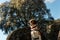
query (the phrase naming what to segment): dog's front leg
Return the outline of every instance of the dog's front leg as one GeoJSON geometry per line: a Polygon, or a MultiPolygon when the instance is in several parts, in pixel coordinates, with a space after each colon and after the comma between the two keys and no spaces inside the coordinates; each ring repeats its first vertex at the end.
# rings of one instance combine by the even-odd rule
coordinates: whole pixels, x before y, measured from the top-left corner
{"type": "Polygon", "coordinates": [[[31,36],[31,40],[34,40],[33,36],[32,38],[31,36]]]}
{"type": "Polygon", "coordinates": [[[41,35],[39,35],[39,40],[43,40],[41,38],[41,35]]]}

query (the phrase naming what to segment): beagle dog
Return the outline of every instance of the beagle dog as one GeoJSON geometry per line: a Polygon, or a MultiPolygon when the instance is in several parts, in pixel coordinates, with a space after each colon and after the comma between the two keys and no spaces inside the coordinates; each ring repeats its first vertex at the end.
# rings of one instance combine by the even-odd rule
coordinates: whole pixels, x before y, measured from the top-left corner
{"type": "Polygon", "coordinates": [[[32,40],[41,40],[41,32],[40,34],[39,29],[37,21],[35,19],[31,19],[29,22],[30,24],[31,32],[31,36],[32,40]]]}

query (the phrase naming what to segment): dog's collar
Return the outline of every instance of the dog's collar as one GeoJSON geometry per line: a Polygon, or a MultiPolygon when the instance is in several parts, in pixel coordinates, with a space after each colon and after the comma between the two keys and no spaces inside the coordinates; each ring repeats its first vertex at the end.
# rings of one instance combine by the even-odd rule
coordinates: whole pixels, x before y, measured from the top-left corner
{"type": "Polygon", "coordinates": [[[30,29],[32,29],[36,27],[35,25],[33,28],[30,29]]]}

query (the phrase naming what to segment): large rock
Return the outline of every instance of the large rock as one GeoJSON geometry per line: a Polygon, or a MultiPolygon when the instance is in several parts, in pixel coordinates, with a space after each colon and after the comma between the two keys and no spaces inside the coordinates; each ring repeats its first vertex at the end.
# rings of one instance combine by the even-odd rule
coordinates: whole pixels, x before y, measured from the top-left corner
{"type": "Polygon", "coordinates": [[[31,40],[30,29],[28,28],[20,28],[14,31],[9,35],[8,34],[7,40],[31,40]]]}

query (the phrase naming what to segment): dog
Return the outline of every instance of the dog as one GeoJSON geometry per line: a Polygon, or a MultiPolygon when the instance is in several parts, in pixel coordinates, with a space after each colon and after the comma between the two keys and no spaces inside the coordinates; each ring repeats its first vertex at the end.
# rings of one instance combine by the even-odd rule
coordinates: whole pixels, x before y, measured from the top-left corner
{"type": "Polygon", "coordinates": [[[31,33],[31,39],[34,40],[41,40],[41,34],[39,30],[41,29],[38,27],[38,24],[36,20],[34,19],[32,19],[28,22],[30,23],[31,33]]]}

